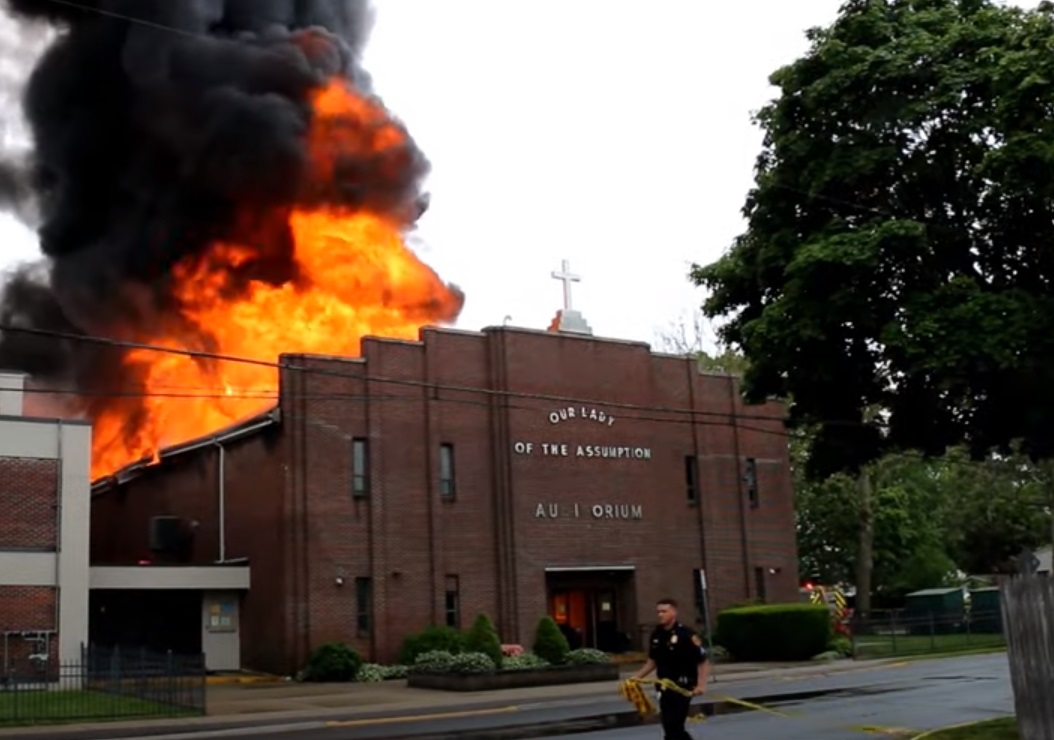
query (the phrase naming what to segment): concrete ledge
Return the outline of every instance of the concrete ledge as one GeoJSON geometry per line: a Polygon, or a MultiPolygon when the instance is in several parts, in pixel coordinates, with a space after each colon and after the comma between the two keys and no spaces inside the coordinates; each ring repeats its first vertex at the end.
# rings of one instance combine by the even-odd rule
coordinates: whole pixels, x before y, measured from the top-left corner
{"type": "Polygon", "coordinates": [[[237,685],[267,683],[276,683],[285,682],[284,678],[280,676],[269,674],[241,673],[223,673],[208,675],[206,678],[206,685],[237,685]]]}
{"type": "Polygon", "coordinates": [[[536,669],[503,671],[483,674],[409,674],[407,681],[408,687],[438,690],[471,692],[578,683],[616,681],[620,679],[620,667],[615,664],[595,664],[576,666],[561,666],[536,669]]]}

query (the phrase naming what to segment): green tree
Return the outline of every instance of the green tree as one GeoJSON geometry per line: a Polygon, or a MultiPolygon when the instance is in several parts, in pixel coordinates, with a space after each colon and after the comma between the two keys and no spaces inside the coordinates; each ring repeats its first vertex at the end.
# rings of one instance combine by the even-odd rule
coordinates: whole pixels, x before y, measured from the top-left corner
{"type": "Polygon", "coordinates": [[[695,311],[687,321],[684,317],[670,323],[666,329],[657,333],[656,337],[658,348],[667,353],[696,357],[702,369],[709,371],[725,373],[739,377],[743,376],[746,370],[746,359],[743,354],[728,346],[720,346],[707,339],[706,321],[700,312],[695,311]]]}
{"type": "Polygon", "coordinates": [[[570,651],[568,641],[554,620],[549,615],[540,619],[536,627],[534,642],[532,647],[534,654],[551,664],[556,665],[562,664],[566,659],[570,651]]]}
{"type": "Polygon", "coordinates": [[[1031,12],[985,0],[849,0],[832,26],[808,31],[809,52],[771,77],[781,94],[755,116],[765,135],[754,186],[744,208],[748,227],[725,256],[710,266],[693,266],[692,279],[708,291],[703,315],[728,318],[718,331],[722,343],[741,350],[748,361],[743,388],[751,401],[773,396],[790,399],[790,422],[817,428],[808,468],[815,479],[840,471],[857,472],[889,451],[916,450],[939,455],[950,445],[966,442],[976,457],[1020,439],[1033,457],[1049,457],[1054,435],[1054,323],[1054,167],[1054,57],[1048,49],[1054,26],[1049,3],[1031,12]]]}
{"type": "Polygon", "coordinates": [[[960,568],[970,574],[1008,574],[1016,572],[1015,558],[1023,548],[1035,549],[1050,544],[1051,520],[1047,501],[1048,481],[1043,466],[1036,465],[1019,453],[1008,455],[994,455],[978,463],[968,459],[964,451],[954,448],[943,460],[933,461],[944,486],[954,494],[955,505],[950,508],[946,526],[949,538],[949,551],[960,568]]]}
{"type": "Polygon", "coordinates": [[[928,461],[904,456],[889,456],[873,464],[870,473],[870,522],[864,522],[861,512],[860,479],[843,474],[836,474],[821,481],[813,481],[801,476],[798,480],[796,512],[801,573],[828,582],[855,581],[858,591],[858,604],[865,589],[887,598],[923,587],[940,585],[956,568],[950,556],[944,514],[947,507],[945,492],[930,472],[928,461]],[[869,566],[861,587],[861,534],[866,525],[868,529],[869,566]]]}

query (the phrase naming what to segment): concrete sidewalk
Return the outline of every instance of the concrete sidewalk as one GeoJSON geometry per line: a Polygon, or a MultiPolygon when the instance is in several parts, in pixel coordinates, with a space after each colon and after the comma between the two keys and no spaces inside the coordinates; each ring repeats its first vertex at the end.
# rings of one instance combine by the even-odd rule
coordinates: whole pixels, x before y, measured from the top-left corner
{"type": "MultiPolygon", "coordinates": [[[[59,734],[113,730],[115,735],[140,730],[146,735],[163,731],[183,733],[258,725],[272,725],[341,720],[367,724],[395,720],[441,719],[445,717],[493,714],[539,705],[565,706],[620,702],[615,681],[476,692],[453,692],[408,688],[404,680],[371,684],[334,684],[262,683],[208,687],[208,716],[202,718],[145,720],[53,726],[11,728],[0,730],[0,739],[12,736],[49,738],[59,734]]],[[[843,661],[801,664],[729,664],[715,666],[709,691],[719,693],[725,685],[731,690],[739,681],[793,681],[854,672],[872,671],[893,664],[893,660],[857,662],[843,661]]],[[[624,669],[623,678],[631,675],[635,669],[631,666],[624,669]]]]}
{"type": "MultiPolygon", "coordinates": [[[[301,683],[225,685],[208,687],[208,716],[216,718],[272,713],[309,712],[317,715],[318,711],[335,710],[350,714],[360,711],[386,710],[394,713],[430,711],[449,706],[495,706],[560,700],[565,701],[603,697],[618,698],[618,685],[614,682],[598,682],[476,692],[454,692],[406,687],[405,679],[368,684],[319,684],[301,683]]],[[[711,687],[727,682],[821,676],[826,674],[879,667],[893,661],[870,661],[863,663],[837,662],[778,664],[752,663],[717,665],[711,673],[711,687]]],[[[628,665],[621,672],[623,680],[638,669],[628,665]]]]}

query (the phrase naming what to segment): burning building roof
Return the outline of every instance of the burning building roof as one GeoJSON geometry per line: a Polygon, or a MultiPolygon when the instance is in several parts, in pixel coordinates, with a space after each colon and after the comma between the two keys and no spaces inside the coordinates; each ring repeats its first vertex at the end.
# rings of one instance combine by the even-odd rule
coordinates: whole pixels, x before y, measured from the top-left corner
{"type": "Polygon", "coordinates": [[[48,264],[43,280],[27,269],[11,275],[0,300],[0,324],[147,344],[156,350],[8,332],[0,336],[0,365],[29,373],[39,385],[67,388],[64,413],[93,420],[93,478],[99,478],[156,454],[169,440],[193,440],[271,409],[278,393],[277,358],[283,352],[357,355],[363,335],[415,339],[421,326],[454,322],[464,297],[415,256],[403,239],[427,205],[420,186],[429,164],[405,128],[377,98],[359,59],[371,23],[367,5],[357,0],[90,0],[68,5],[41,0],[7,0],[16,16],[48,20],[65,28],[38,63],[25,88],[24,109],[34,139],[34,165],[28,183],[38,199],[41,247],[48,264]],[[252,359],[254,364],[212,360],[163,350],[193,350],[252,359]]]}

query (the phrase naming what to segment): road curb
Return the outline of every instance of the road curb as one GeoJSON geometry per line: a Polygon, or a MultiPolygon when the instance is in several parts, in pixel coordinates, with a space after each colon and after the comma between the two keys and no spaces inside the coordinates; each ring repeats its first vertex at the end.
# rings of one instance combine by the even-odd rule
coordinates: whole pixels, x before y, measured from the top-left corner
{"type": "MultiPolygon", "coordinates": [[[[177,721],[148,727],[129,725],[121,727],[117,723],[66,731],[60,726],[49,725],[47,735],[40,733],[44,727],[24,728],[0,734],[0,740],[75,740],[120,740],[124,739],[185,737],[189,740],[196,737],[231,737],[264,734],[268,727],[295,727],[302,729],[354,726],[358,740],[376,740],[393,737],[391,727],[400,726],[399,736],[416,740],[523,740],[527,738],[584,733],[648,724],[658,720],[657,716],[643,717],[627,704],[625,710],[613,711],[609,709],[597,713],[540,722],[519,721],[499,720],[496,724],[477,729],[432,730],[416,716],[336,719],[296,723],[285,720],[269,722],[261,716],[241,723],[206,723],[190,726],[177,721]]],[[[805,700],[838,693],[841,689],[771,694],[750,698],[735,699],[763,705],[805,700]]],[[[705,699],[691,706],[690,716],[711,716],[750,710],[722,698],[705,699]]],[[[530,709],[515,707],[515,712],[500,712],[493,710],[467,711],[428,715],[431,724],[469,716],[494,716],[501,714],[510,719],[520,712],[526,713],[530,709]]]]}

